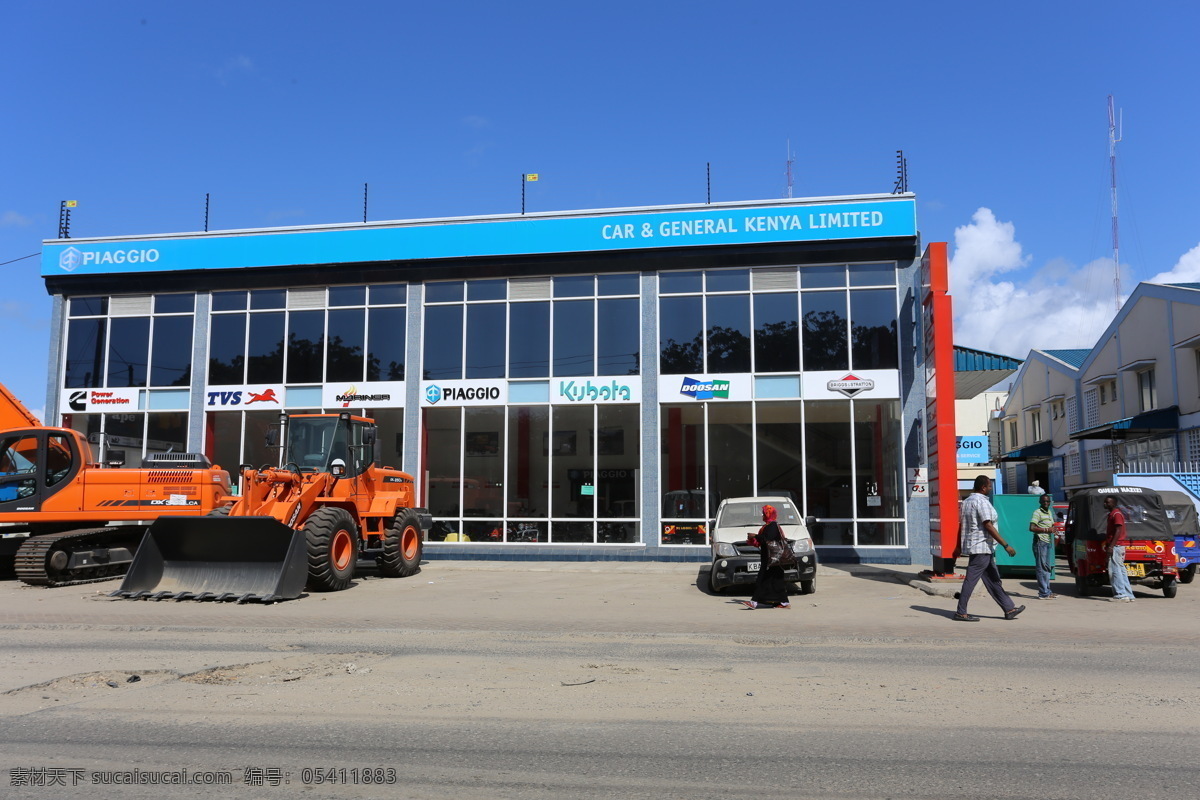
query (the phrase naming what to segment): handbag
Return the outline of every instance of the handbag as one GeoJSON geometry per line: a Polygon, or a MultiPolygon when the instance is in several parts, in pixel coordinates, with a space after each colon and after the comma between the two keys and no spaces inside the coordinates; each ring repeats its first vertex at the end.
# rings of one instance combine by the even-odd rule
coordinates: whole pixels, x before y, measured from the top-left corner
{"type": "Polygon", "coordinates": [[[766,542],[767,550],[767,564],[768,568],[777,566],[784,567],[794,565],[796,561],[795,555],[792,549],[791,544],[786,538],[782,538],[766,542]]]}

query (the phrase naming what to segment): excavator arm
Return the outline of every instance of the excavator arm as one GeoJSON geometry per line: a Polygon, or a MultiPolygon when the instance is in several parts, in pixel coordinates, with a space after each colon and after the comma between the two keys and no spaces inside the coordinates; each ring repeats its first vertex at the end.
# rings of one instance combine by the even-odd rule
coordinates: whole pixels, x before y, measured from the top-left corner
{"type": "Polygon", "coordinates": [[[0,431],[13,428],[42,427],[42,422],[2,384],[0,384],[0,431]]]}

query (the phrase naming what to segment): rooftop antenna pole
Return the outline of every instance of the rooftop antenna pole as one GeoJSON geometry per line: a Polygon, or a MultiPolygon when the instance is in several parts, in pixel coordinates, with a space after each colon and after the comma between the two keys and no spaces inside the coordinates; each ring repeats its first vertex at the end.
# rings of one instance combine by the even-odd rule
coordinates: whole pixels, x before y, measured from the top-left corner
{"type": "Polygon", "coordinates": [[[711,204],[711,162],[706,162],[706,204],[711,204]]]}
{"type": "Polygon", "coordinates": [[[1119,115],[1114,113],[1113,95],[1108,95],[1107,101],[1109,130],[1109,150],[1111,189],[1112,229],[1112,238],[1114,269],[1114,302],[1116,311],[1120,311],[1121,301],[1118,224],[1118,204],[1116,166],[1116,144],[1122,140],[1123,126],[1123,113],[1119,115]]]}
{"type": "Polygon", "coordinates": [[[205,200],[204,229],[205,232],[208,232],[209,228],[210,193],[206,193],[205,200]]]}
{"type": "Polygon", "coordinates": [[[790,138],[787,141],[786,175],[787,183],[787,192],[786,197],[791,200],[793,196],[793,179],[792,166],[794,162],[794,155],[790,147],[790,138]]]}
{"type": "Polygon", "coordinates": [[[363,221],[365,224],[368,220],[368,183],[364,183],[364,190],[363,213],[363,221]]]}

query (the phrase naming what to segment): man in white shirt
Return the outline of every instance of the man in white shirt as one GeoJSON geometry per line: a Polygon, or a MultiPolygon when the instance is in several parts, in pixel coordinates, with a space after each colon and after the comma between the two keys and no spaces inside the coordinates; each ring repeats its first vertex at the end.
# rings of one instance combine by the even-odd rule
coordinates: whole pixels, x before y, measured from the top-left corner
{"type": "Polygon", "coordinates": [[[969,558],[966,577],[959,595],[959,604],[953,619],[957,621],[972,622],[979,621],[979,617],[968,613],[968,603],[976,585],[982,577],[986,590],[1002,609],[1006,620],[1011,620],[1025,610],[1025,606],[1015,606],[1003,589],[994,555],[995,544],[1001,544],[1011,557],[1016,555],[1016,550],[1002,540],[996,526],[998,516],[988,497],[991,491],[992,481],[987,475],[980,475],[975,480],[973,493],[962,502],[960,513],[960,536],[961,552],[969,558]]]}

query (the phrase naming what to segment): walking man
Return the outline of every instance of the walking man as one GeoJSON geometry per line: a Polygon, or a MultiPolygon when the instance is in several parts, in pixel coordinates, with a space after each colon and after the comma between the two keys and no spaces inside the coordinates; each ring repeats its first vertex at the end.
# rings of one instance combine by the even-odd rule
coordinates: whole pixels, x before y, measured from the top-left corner
{"type": "Polygon", "coordinates": [[[994,546],[999,543],[1010,556],[1015,556],[1015,549],[1002,540],[996,526],[997,514],[988,497],[992,487],[992,480],[986,475],[979,475],[974,482],[974,491],[961,505],[960,540],[962,553],[969,557],[967,572],[959,597],[959,604],[953,619],[957,621],[972,622],[979,621],[979,617],[968,613],[968,603],[976,585],[982,579],[987,591],[1003,611],[1005,620],[1012,620],[1025,610],[1025,606],[1016,606],[1003,589],[994,555],[994,546]]]}
{"type": "Polygon", "coordinates": [[[1107,535],[1104,547],[1109,556],[1108,565],[1109,581],[1113,591],[1111,602],[1135,602],[1124,561],[1127,541],[1125,517],[1118,506],[1116,496],[1110,495],[1103,500],[1104,507],[1108,512],[1106,523],[1107,535]]]}
{"type": "Polygon", "coordinates": [[[1034,511],[1028,528],[1034,535],[1035,567],[1040,599],[1052,599],[1058,597],[1050,589],[1050,579],[1052,567],[1054,520],[1051,510],[1052,498],[1048,493],[1039,496],[1039,508],[1034,511]]]}

